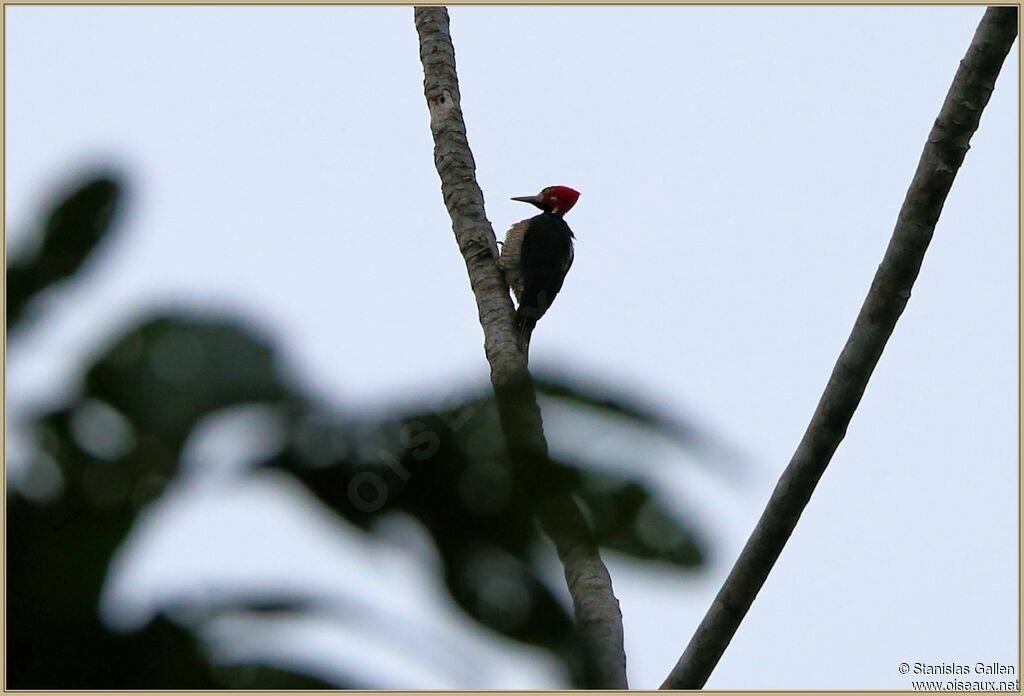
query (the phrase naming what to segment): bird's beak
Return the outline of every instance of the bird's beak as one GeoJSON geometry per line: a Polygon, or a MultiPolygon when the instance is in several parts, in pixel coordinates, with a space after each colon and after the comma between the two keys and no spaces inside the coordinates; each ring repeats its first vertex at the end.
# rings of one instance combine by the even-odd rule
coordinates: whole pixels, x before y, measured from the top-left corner
{"type": "Polygon", "coordinates": [[[531,196],[513,197],[512,196],[511,200],[529,203],[536,205],[541,205],[542,203],[540,196],[536,195],[531,196]]]}

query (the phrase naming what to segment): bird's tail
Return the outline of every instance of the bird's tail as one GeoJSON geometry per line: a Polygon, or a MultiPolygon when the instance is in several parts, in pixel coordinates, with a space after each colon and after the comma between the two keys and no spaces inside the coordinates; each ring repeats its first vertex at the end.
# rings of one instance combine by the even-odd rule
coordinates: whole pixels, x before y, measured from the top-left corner
{"type": "Polygon", "coordinates": [[[536,318],[524,316],[522,312],[517,312],[516,319],[517,341],[518,347],[528,362],[528,354],[530,341],[533,330],[537,322],[536,318]]]}

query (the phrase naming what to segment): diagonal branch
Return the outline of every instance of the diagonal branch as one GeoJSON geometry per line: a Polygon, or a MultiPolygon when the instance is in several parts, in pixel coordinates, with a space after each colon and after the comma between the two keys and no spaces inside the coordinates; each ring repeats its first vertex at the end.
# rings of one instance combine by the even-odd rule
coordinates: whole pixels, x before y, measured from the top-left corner
{"type": "MultiPolygon", "coordinates": [[[[475,179],[475,163],[469,146],[463,118],[448,13],[445,7],[416,7],[415,18],[424,73],[424,91],[430,115],[435,164],[441,180],[443,197],[451,218],[456,240],[465,260],[471,287],[475,296],[502,427],[512,463],[532,483],[532,490],[545,490],[543,483],[549,460],[539,407],[523,354],[518,351],[514,329],[514,310],[505,280],[497,264],[497,249],[494,233],[485,213],[483,195],[475,179]]],[[[594,687],[627,689],[621,612],[612,588],[611,579],[576,502],[561,494],[537,502],[537,514],[542,527],[554,543],[564,567],[566,581],[573,600],[577,627],[584,640],[594,687]]]]}
{"type": "Polygon", "coordinates": [[[1017,7],[988,8],[958,70],[925,147],[881,265],[809,425],[793,457],[779,481],[761,517],[724,584],[681,657],[661,688],[671,689],[702,688],[724,652],[775,563],[842,438],[886,344],[907,302],[950,187],[967,151],[1004,60],[1017,35],[1017,7]]]}

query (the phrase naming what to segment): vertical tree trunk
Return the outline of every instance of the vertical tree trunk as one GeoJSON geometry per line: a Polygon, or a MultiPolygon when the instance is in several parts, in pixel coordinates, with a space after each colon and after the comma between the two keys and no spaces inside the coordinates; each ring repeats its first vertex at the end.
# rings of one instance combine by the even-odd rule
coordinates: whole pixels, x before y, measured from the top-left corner
{"type": "MultiPolygon", "coordinates": [[[[441,180],[443,197],[451,218],[456,240],[465,260],[484,335],[484,350],[490,366],[503,431],[513,465],[534,482],[531,489],[542,490],[549,461],[540,413],[524,355],[518,350],[514,328],[514,310],[505,280],[497,264],[497,248],[494,232],[485,214],[483,196],[475,178],[475,167],[460,106],[460,96],[447,10],[443,7],[416,7],[415,18],[424,73],[424,91],[430,115],[435,164],[441,180]]],[[[541,525],[555,545],[565,571],[566,582],[573,599],[577,627],[585,642],[595,688],[627,689],[621,612],[612,588],[611,579],[575,501],[562,495],[535,502],[541,525]]]]}

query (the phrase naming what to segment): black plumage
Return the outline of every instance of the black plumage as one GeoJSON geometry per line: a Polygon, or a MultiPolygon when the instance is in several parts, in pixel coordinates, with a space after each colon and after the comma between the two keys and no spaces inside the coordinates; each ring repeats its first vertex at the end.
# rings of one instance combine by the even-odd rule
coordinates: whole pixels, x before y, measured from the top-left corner
{"type": "Polygon", "coordinates": [[[522,243],[520,267],[522,278],[522,290],[518,298],[519,303],[516,318],[518,331],[521,338],[521,345],[526,345],[536,323],[550,307],[561,288],[565,277],[574,260],[573,233],[563,218],[550,212],[545,212],[528,220],[522,243]]]}
{"type": "Polygon", "coordinates": [[[498,262],[517,300],[516,326],[519,348],[524,354],[528,353],[529,341],[537,321],[547,312],[561,288],[565,277],[573,262],[574,255],[573,244],[574,235],[564,220],[564,215],[575,205],[580,193],[563,185],[544,188],[537,196],[516,197],[512,199],[533,205],[541,210],[541,214],[515,224],[507,232],[498,262]]]}

